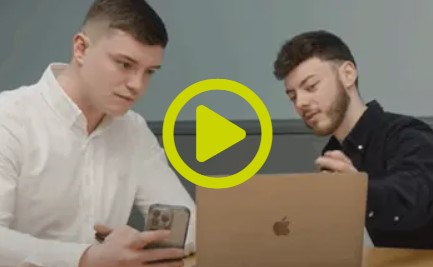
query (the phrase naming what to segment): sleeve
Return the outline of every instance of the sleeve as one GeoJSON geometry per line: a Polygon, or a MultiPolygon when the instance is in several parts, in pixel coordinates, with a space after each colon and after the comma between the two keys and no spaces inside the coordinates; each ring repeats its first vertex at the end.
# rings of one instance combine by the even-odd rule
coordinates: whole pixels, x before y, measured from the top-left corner
{"type": "Polygon", "coordinates": [[[369,227],[381,230],[409,230],[418,228],[428,223],[432,218],[433,184],[433,132],[429,127],[424,125],[418,126],[411,125],[410,127],[403,127],[391,131],[388,135],[388,140],[386,146],[386,172],[380,177],[370,177],[369,182],[366,225],[369,227]]]}
{"type": "Polygon", "coordinates": [[[44,240],[38,239],[26,234],[21,233],[11,230],[4,226],[0,226],[0,239],[2,240],[0,243],[0,261],[3,266],[18,266],[25,263],[37,266],[50,267],[56,267],[60,266],[69,267],[78,267],[81,256],[90,245],[88,244],[79,244],[48,240],[44,240]]]}
{"type": "Polygon", "coordinates": [[[78,244],[38,239],[30,235],[18,232],[9,228],[14,218],[14,210],[16,198],[15,190],[18,184],[17,182],[19,174],[20,164],[20,151],[19,128],[18,123],[8,119],[7,117],[0,118],[0,266],[17,266],[25,263],[38,266],[51,267],[59,266],[72,267],[77,267],[82,254],[87,248],[89,244],[78,244]]]}
{"type": "Polygon", "coordinates": [[[168,163],[165,153],[155,136],[150,130],[144,120],[141,127],[144,135],[144,144],[140,149],[141,152],[143,176],[139,180],[139,184],[135,200],[135,204],[144,216],[146,216],[149,206],[156,203],[163,204],[180,205],[188,207],[191,213],[190,222],[186,242],[186,252],[189,254],[195,252],[196,242],[195,244],[196,214],[196,208],[195,203],[177,176],[168,163]]]}

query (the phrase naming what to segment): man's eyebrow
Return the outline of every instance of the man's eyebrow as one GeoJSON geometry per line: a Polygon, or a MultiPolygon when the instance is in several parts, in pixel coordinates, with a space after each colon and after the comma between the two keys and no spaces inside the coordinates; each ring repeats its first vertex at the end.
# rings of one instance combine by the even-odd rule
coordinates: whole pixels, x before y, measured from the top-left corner
{"type": "Polygon", "coordinates": [[[119,57],[120,57],[134,63],[134,64],[138,64],[138,61],[124,54],[120,53],[113,55],[119,57]]]}
{"type": "Polygon", "coordinates": [[[291,88],[286,88],[286,93],[288,94],[294,92],[295,90],[291,88]]]}
{"type": "Polygon", "coordinates": [[[316,75],[313,74],[311,74],[309,75],[301,81],[300,86],[301,87],[311,78],[312,78],[316,75]]]}
{"type": "Polygon", "coordinates": [[[153,65],[155,66],[150,66],[149,69],[161,69],[161,65],[153,65]]]}
{"type": "MultiPolygon", "coordinates": [[[[313,74],[311,74],[309,75],[301,81],[300,85],[298,86],[301,87],[309,80],[309,79],[314,77],[315,75],[313,74]]],[[[287,89],[286,87],[286,93],[288,93],[296,90],[293,88],[288,87],[287,89]]]]}
{"type": "MultiPolygon", "coordinates": [[[[120,53],[112,55],[115,57],[120,57],[137,65],[139,65],[139,62],[136,60],[124,54],[120,53]]],[[[155,65],[148,67],[148,69],[161,69],[162,66],[160,65],[155,65]]]]}

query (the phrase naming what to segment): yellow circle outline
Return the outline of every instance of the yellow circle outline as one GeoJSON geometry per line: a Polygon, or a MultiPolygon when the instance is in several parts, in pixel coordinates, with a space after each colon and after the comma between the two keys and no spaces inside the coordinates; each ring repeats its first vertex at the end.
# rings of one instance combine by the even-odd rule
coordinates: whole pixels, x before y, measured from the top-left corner
{"type": "Polygon", "coordinates": [[[240,83],[226,79],[208,79],[194,83],[181,92],[173,101],[170,105],[166,113],[163,123],[163,142],[168,159],[176,170],[185,178],[196,185],[208,188],[219,189],[233,187],[243,183],[252,177],[258,172],[265,162],[270,152],[272,145],[273,132],[272,123],[268,110],[262,101],[251,89],[240,83]],[[175,145],[174,134],[175,123],[178,115],[187,102],[196,96],[207,91],[227,91],[239,96],[249,103],[256,113],[260,122],[261,130],[261,139],[258,151],[252,161],[243,169],[237,173],[227,176],[217,178],[200,174],[189,167],[180,156],[175,145]]]}

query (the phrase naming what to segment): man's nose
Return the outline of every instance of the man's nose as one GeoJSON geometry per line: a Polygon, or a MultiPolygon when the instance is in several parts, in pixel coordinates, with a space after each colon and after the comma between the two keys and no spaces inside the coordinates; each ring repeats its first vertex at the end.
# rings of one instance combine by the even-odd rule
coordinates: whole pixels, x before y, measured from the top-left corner
{"type": "Polygon", "coordinates": [[[296,97],[296,107],[301,110],[306,108],[309,104],[310,100],[310,98],[307,94],[303,93],[298,93],[296,97]]]}
{"type": "Polygon", "coordinates": [[[144,75],[137,74],[135,74],[131,76],[127,85],[127,87],[134,96],[138,95],[144,90],[147,85],[148,81],[148,77],[147,79],[144,75]]]}

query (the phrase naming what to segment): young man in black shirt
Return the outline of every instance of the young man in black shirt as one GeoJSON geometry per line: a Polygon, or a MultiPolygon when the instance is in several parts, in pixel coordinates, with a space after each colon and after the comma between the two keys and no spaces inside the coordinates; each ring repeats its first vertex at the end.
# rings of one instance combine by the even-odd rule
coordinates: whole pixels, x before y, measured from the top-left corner
{"type": "Polygon", "coordinates": [[[323,170],[334,172],[365,172],[369,175],[366,227],[375,246],[388,247],[419,248],[433,249],[433,131],[427,124],[412,117],[384,111],[376,100],[365,104],[358,93],[358,78],[355,60],[349,48],[338,36],[326,31],[312,31],[297,35],[283,45],[274,64],[274,73],[278,80],[284,80],[286,91],[296,110],[310,129],[318,136],[332,136],[315,163],[323,170]]]}

